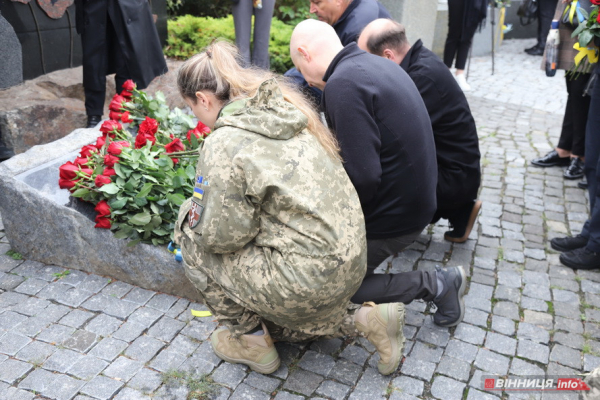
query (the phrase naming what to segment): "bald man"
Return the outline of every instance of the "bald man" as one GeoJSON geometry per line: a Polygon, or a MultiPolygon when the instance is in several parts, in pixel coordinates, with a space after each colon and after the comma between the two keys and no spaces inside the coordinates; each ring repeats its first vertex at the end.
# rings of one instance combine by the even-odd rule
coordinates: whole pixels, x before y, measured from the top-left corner
{"type": "Polygon", "coordinates": [[[438,169],[437,198],[437,210],[432,220],[432,224],[443,218],[448,220],[453,229],[445,233],[444,238],[449,241],[460,243],[467,241],[481,206],[481,201],[476,200],[481,179],[480,166],[480,154],[476,126],[465,95],[445,64],[419,40],[411,47],[407,39],[404,26],[390,19],[377,19],[366,26],[358,41],[359,48],[392,61],[400,66],[410,77],[419,91],[427,109],[431,121],[436,149],[438,169]]]}
{"type": "Polygon", "coordinates": [[[439,307],[433,319],[440,326],[454,326],[462,320],[464,313],[463,297],[466,279],[462,267],[444,269],[438,268],[434,271],[413,271],[397,274],[374,274],[374,270],[388,257],[396,254],[414,242],[431,220],[436,208],[435,190],[437,181],[437,171],[434,140],[428,114],[420,95],[409,76],[390,61],[364,52],[354,43],[343,46],[333,28],[325,23],[307,19],[296,26],[291,39],[291,56],[295,65],[310,85],[323,90],[322,105],[329,126],[335,133],[340,145],[345,168],[358,193],[365,218],[367,237],[367,273],[359,289],[352,299],[356,304],[371,300],[378,303],[397,302],[409,303],[416,298],[432,301],[439,307]]]}

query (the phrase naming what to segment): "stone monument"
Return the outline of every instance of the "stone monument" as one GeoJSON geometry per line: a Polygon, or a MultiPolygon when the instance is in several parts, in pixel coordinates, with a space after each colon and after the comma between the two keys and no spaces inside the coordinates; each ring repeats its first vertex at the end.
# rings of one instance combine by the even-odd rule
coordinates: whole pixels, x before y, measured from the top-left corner
{"type": "Polygon", "coordinates": [[[22,69],[23,71],[22,60],[22,50],[21,45],[13,28],[4,17],[0,13],[0,49],[2,49],[2,55],[0,58],[0,89],[7,88],[21,83],[23,80],[22,69]]]}
{"type": "Polygon", "coordinates": [[[436,26],[437,13],[439,0],[379,0],[389,11],[393,19],[401,23],[405,26],[408,39],[413,44],[417,39],[421,39],[425,47],[432,48],[436,26]]]}

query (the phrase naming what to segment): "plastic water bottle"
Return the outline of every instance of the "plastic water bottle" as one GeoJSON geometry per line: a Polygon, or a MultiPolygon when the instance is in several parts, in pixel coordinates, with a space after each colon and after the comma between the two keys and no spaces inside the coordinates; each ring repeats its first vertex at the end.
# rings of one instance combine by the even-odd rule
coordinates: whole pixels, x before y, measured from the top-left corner
{"type": "Polygon", "coordinates": [[[546,61],[545,66],[546,76],[551,77],[555,76],[558,61],[559,53],[559,30],[558,32],[559,20],[553,20],[547,39],[545,50],[546,50],[546,61]]]}

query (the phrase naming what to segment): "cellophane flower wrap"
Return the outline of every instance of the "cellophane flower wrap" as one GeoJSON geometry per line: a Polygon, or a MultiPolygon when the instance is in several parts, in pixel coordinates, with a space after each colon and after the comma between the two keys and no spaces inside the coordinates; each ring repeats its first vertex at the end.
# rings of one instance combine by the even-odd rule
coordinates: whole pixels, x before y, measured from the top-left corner
{"type": "Polygon", "coordinates": [[[171,241],[180,205],[193,194],[193,183],[198,154],[198,148],[210,130],[199,121],[196,125],[191,117],[178,108],[170,110],[162,93],[158,91],[154,98],[137,89],[132,80],[124,83],[122,93],[114,96],[109,106],[111,118],[104,122],[100,128],[101,134],[93,144],[84,146],[73,162],[69,161],[59,168],[59,187],[70,191],[72,196],[93,204],[97,213],[95,227],[113,230],[115,238],[130,239],[129,246],[142,242],[161,245],[171,241]]]}

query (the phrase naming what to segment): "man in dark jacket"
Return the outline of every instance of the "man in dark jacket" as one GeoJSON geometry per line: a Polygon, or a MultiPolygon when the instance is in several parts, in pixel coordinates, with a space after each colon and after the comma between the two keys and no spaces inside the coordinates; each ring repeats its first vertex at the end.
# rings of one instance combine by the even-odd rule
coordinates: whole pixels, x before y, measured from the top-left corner
{"type": "Polygon", "coordinates": [[[76,30],[81,35],[83,55],[83,82],[85,93],[85,104],[88,117],[88,127],[94,127],[102,118],[104,107],[107,74],[115,73],[116,91],[120,92],[125,81],[131,78],[136,84],[138,89],[145,89],[155,77],[168,71],[148,2],[144,0],[75,0],[76,8],[76,30]]]}
{"type": "Polygon", "coordinates": [[[481,206],[481,201],[476,199],[481,180],[479,143],[475,122],[472,116],[466,97],[444,63],[419,40],[411,47],[406,37],[405,28],[400,24],[390,19],[379,19],[370,23],[363,31],[358,41],[358,47],[373,54],[392,60],[407,72],[419,91],[427,109],[431,122],[435,144],[438,169],[437,198],[437,210],[431,222],[436,222],[441,218],[448,219],[454,230],[445,233],[445,240],[462,243],[467,240],[481,206]]]}
{"type": "Polygon", "coordinates": [[[435,190],[437,181],[437,167],[432,130],[427,111],[419,93],[407,74],[390,61],[364,52],[354,42],[344,47],[331,26],[314,20],[306,20],[295,27],[290,44],[292,61],[309,84],[323,90],[322,109],[339,142],[345,169],[357,191],[365,218],[367,237],[367,274],[352,301],[358,303],[366,301],[410,303],[414,298],[434,302],[438,308],[433,320],[439,325],[452,327],[461,321],[464,313],[463,296],[466,280],[462,267],[431,271],[413,271],[397,274],[374,274],[374,270],[389,256],[397,253],[412,243],[431,220],[436,208],[435,190]]]}

